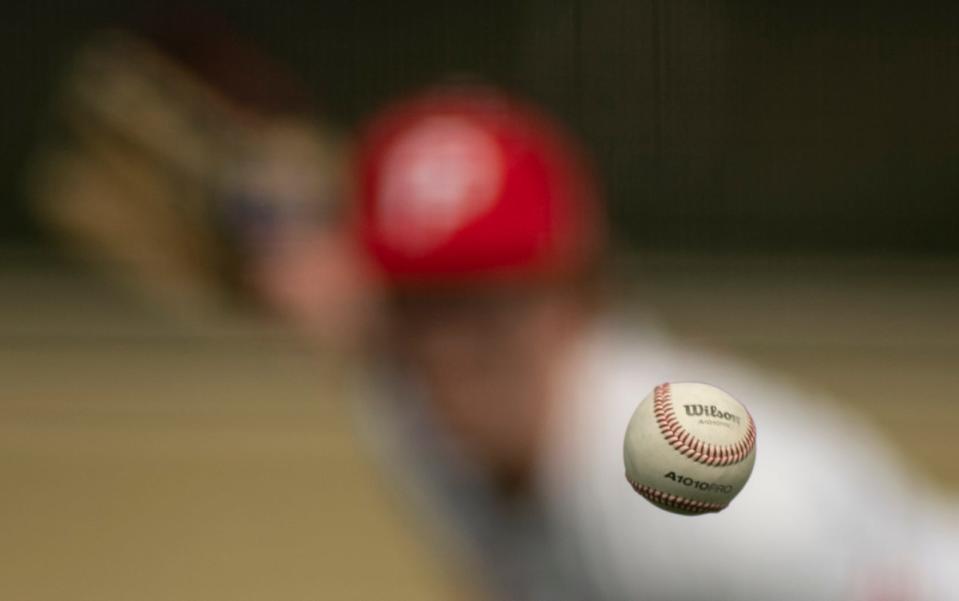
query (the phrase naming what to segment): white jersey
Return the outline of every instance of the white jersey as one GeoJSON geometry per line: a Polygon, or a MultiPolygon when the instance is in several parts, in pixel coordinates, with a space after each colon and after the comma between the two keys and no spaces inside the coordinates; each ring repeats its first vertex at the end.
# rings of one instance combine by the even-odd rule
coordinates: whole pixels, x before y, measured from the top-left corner
{"type": "Polygon", "coordinates": [[[569,374],[568,395],[554,416],[532,495],[524,501],[503,501],[457,450],[424,410],[415,392],[392,382],[390,398],[380,398],[375,411],[363,412],[388,468],[417,500],[428,519],[485,571],[479,576],[505,599],[692,601],[835,601],[959,601],[959,522],[867,427],[831,406],[815,404],[793,388],[734,361],[684,349],[664,337],[644,331],[641,337],[604,327],[584,348],[577,369],[569,374]],[[722,513],[692,517],[675,515],[656,508],[635,494],[624,478],[622,447],[626,425],[640,400],[658,384],[668,381],[705,381],[719,386],[747,405],[757,424],[757,459],[750,482],[722,513]]]}

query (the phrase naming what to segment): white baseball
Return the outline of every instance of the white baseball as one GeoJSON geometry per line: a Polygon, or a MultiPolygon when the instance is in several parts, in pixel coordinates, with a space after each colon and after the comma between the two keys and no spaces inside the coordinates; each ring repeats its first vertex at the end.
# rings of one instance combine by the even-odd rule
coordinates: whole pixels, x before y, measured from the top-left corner
{"type": "Polygon", "coordinates": [[[658,507],[675,513],[694,515],[722,511],[745,485],[752,471],[755,458],[756,429],[753,419],[744,406],[727,393],[711,385],[700,383],[665,383],[657,387],[639,404],[627,427],[624,444],[624,460],[627,479],[635,491],[658,507]]]}

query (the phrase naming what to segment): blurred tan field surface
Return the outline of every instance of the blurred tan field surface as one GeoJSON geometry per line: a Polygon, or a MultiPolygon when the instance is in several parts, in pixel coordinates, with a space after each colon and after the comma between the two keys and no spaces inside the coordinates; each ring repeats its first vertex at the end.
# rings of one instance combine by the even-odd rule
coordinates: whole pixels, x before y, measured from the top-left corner
{"type": "Polygon", "coordinates": [[[350,432],[348,406],[337,394],[334,372],[312,357],[304,345],[280,333],[232,323],[189,328],[139,307],[135,301],[92,280],[63,272],[16,268],[4,270],[0,285],[0,599],[94,601],[185,600],[458,599],[434,558],[376,475],[350,432]]]}
{"type": "MultiPolygon", "coordinates": [[[[12,255],[0,258],[0,600],[189,600],[444,599],[465,597],[406,512],[376,474],[350,428],[349,405],[336,370],[287,333],[230,319],[191,326],[146,307],[132,296],[75,271],[12,255]]],[[[736,354],[864,409],[910,456],[942,485],[956,489],[959,412],[954,403],[959,387],[959,269],[950,263],[797,261],[648,257],[637,260],[637,296],[650,303],[676,335],[736,354]]]]}

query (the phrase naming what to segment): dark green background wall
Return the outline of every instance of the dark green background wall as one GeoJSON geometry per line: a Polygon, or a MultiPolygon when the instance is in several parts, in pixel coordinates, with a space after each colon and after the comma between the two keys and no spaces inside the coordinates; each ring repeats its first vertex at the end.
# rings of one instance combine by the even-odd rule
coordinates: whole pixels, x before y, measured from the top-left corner
{"type": "MultiPolygon", "coordinates": [[[[797,2],[793,3],[656,0],[585,0],[346,2],[207,2],[264,49],[299,72],[330,118],[348,127],[395,95],[452,73],[470,73],[517,90],[541,103],[566,120],[590,147],[603,175],[617,229],[625,241],[641,247],[738,250],[849,250],[959,253],[959,3],[797,2]]],[[[0,35],[3,75],[0,96],[0,186],[7,192],[0,207],[0,234],[6,239],[43,242],[26,209],[20,181],[60,64],[88,30],[142,9],[134,3],[91,0],[82,3],[42,2],[5,8],[0,35]]]]}

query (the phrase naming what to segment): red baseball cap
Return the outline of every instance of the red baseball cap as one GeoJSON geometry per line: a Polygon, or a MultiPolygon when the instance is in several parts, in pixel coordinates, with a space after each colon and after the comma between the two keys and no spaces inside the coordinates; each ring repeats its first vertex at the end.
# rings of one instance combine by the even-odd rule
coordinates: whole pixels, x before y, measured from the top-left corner
{"type": "Polygon", "coordinates": [[[605,236],[596,187],[585,159],[560,128],[536,111],[496,91],[483,87],[437,88],[388,108],[372,120],[359,145],[355,171],[359,208],[359,235],[365,247],[388,281],[396,285],[437,284],[465,284],[578,273],[598,256],[605,236]]]}

